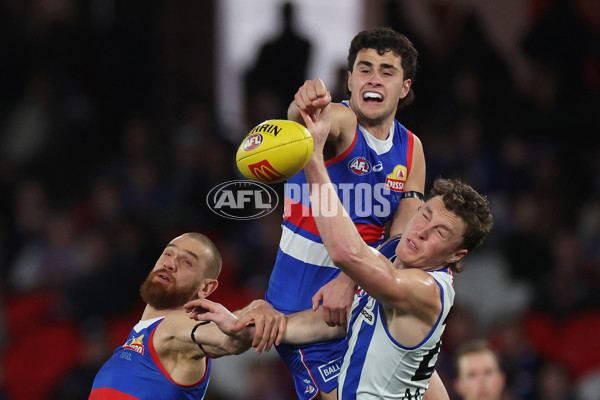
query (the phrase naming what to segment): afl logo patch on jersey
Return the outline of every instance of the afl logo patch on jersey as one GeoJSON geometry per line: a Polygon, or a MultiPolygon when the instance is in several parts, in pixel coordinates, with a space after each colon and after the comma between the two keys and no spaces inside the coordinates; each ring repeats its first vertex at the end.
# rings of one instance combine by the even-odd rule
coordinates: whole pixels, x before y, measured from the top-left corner
{"type": "Polygon", "coordinates": [[[255,149],[260,146],[261,142],[262,143],[263,139],[262,135],[258,133],[250,135],[244,142],[243,145],[243,149],[246,151],[250,151],[255,149]]]}
{"type": "Polygon", "coordinates": [[[372,169],[371,165],[367,159],[361,156],[358,156],[351,160],[348,165],[349,170],[353,173],[357,175],[366,175],[370,173],[372,169]]]}
{"type": "Polygon", "coordinates": [[[396,165],[393,170],[393,172],[387,175],[386,180],[385,187],[393,191],[399,192],[403,191],[407,176],[407,170],[405,166],[401,165],[396,165]]]}

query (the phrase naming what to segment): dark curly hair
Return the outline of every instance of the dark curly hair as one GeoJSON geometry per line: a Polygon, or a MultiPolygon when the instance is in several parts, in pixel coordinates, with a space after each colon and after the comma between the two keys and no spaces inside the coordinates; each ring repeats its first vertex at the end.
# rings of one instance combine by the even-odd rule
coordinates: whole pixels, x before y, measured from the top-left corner
{"type": "MultiPolygon", "coordinates": [[[[455,179],[449,179],[437,178],[434,182],[429,197],[442,196],[443,201],[447,210],[453,213],[464,221],[465,227],[463,242],[459,245],[458,249],[464,249],[471,251],[477,248],[482,244],[489,234],[493,226],[494,221],[489,206],[488,200],[467,184],[455,179]]],[[[449,266],[454,272],[460,272],[464,269],[460,261],[449,266]]]]}
{"type": "MultiPolygon", "coordinates": [[[[418,52],[411,41],[404,35],[399,33],[388,27],[377,27],[371,29],[365,30],[358,33],[351,42],[348,55],[348,71],[352,72],[357,55],[360,50],[367,49],[375,49],[381,56],[386,52],[391,51],[396,55],[401,57],[401,64],[404,71],[404,79],[410,79],[414,82],[417,66],[418,52]]],[[[399,100],[399,108],[411,104],[414,99],[414,94],[412,86],[407,96],[399,100]]]]}

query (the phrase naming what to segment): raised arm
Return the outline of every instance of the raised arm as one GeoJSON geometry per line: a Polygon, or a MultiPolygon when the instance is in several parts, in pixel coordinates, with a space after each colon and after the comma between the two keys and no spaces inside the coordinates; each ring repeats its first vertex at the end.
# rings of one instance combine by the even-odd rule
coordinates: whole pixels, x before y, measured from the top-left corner
{"type": "Polygon", "coordinates": [[[304,124],[304,121],[301,115],[301,111],[311,114],[315,113],[329,105],[331,108],[331,121],[327,140],[329,147],[334,146],[331,150],[334,156],[344,151],[352,142],[356,128],[357,122],[356,116],[351,109],[341,104],[331,103],[331,96],[325,85],[321,79],[307,80],[299,89],[296,94],[288,109],[288,119],[304,124]]]}
{"type": "Polygon", "coordinates": [[[306,124],[312,134],[315,142],[313,155],[306,167],[305,171],[311,192],[311,201],[314,217],[322,239],[334,264],[338,267],[372,296],[398,311],[413,313],[429,320],[431,316],[436,316],[440,306],[438,286],[430,275],[418,269],[397,270],[391,262],[378,251],[368,246],[362,239],[352,221],[345,211],[331,182],[324,164],[323,148],[329,121],[328,107],[317,115],[302,114],[306,124]]]}

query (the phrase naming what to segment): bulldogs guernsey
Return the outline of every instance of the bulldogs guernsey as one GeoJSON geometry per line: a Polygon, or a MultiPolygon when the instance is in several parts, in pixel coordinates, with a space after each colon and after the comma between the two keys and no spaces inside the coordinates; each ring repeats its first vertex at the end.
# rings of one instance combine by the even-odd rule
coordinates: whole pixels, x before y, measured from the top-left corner
{"type": "Polygon", "coordinates": [[[338,400],[363,399],[402,399],[421,400],[428,386],[441,345],[441,336],[444,330],[446,319],[454,300],[453,277],[448,267],[440,270],[429,272],[441,289],[442,310],[435,325],[428,336],[418,345],[410,348],[402,346],[390,335],[385,322],[381,303],[360,289],[354,299],[347,337],[348,347],[338,379],[338,400]]]}
{"type": "MultiPolygon", "coordinates": [[[[393,215],[399,204],[406,180],[411,168],[414,135],[395,119],[388,138],[382,141],[375,138],[358,125],[354,140],[345,152],[326,162],[328,172],[341,200],[365,242],[374,247],[380,244],[384,234],[385,224],[393,215]]],[[[282,224],[282,234],[276,259],[265,298],[275,308],[285,314],[312,308],[311,298],[319,289],[337,276],[340,271],[333,264],[322,242],[310,209],[309,192],[305,174],[301,171],[286,182],[285,190],[284,220],[282,224]]]]}
{"type": "Polygon", "coordinates": [[[169,400],[182,399],[202,399],[206,392],[210,375],[211,361],[208,357],[205,375],[200,381],[193,385],[179,385],[172,380],[164,368],[158,357],[152,344],[154,330],[164,317],[153,319],[139,322],[130,333],[126,343],[115,350],[111,358],[102,366],[93,383],[89,400],[114,400],[159,399],[169,400]]]}

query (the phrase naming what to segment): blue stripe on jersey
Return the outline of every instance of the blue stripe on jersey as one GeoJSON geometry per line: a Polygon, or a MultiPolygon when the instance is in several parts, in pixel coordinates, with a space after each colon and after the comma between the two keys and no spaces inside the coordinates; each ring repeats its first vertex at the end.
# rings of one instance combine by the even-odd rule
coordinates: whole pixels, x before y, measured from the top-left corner
{"type": "MultiPolygon", "coordinates": [[[[359,330],[358,334],[349,363],[353,367],[348,369],[344,384],[342,391],[343,395],[342,399],[346,400],[355,399],[360,377],[366,357],[371,339],[373,335],[377,318],[374,311],[374,323],[370,324],[363,322],[359,330]],[[356,365],[362,365],[358,369],[356,365]]],[[[367,294],[359,300],[359,306],[355,307],[356,313],[353,314],[348,326],[353,326],[354,322],[358,317],[371,298],[367,294]]],[[[352,330],[349,330],[347,337],[352,338],[352,330]]]]}

